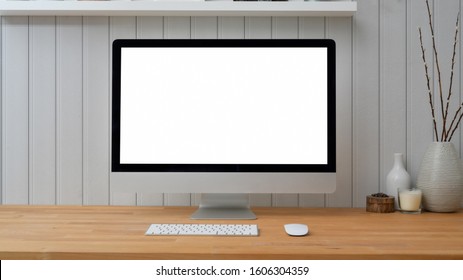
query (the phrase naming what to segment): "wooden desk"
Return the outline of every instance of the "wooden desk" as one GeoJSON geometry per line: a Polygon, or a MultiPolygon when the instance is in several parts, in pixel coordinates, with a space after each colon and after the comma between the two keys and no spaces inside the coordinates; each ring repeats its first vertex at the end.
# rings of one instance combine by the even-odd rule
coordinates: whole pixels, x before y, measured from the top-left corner
{"type": "Polygon", "coordinates": [[[192,223],[188,218],[195,208],[188,207],[124,207],[104,206],[100,207],[80,206],[0,206],[0,259],[258,259],[463,259],[463,212],[448,214],[426,213],[419,215],[410,215],[398,213],[386,214],[369,213],[362,209],[267,208],[254,208],[259,220],[240,222],[247,223],[257,223],[260,228],[260,237],[211,237],[171,236],[165,237],[145,236],[144,233],[151,223],[192,223]],[[282,228],[285,223],[307,223],[311,230],[311,235],[303,237],[288,237],[282,228]]]}

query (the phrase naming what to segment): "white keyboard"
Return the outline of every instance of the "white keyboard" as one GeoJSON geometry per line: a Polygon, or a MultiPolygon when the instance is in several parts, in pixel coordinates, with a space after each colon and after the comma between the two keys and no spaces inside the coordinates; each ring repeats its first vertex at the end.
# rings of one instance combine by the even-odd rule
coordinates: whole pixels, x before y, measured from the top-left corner
{"type": "Polygon", "coordinates": [[[257,224],[151,224],[147,231],[146,231],[145,235],[195,235],[199,236],[203,235],[222,236],[258,236],[259,233],[257,224]]]}

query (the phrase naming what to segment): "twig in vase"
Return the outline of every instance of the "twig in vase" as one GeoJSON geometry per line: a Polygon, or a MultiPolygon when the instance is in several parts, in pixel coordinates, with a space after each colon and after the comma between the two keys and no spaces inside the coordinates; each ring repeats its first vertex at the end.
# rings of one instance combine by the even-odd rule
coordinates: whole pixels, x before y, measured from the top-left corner
{"type": "Polygon", "coordinates": [[[449,126],[447,127],[449,115],[449,107],[451,100],[454,75],[454,69],[456,57],[456,52],[458,40],[458,34],[460,13],[458,13],[456,21],[456,27],[454,36],[453,49],[451,64],[450,80],[448,92],[446,100],[445,109],[444,108],[444,101],[442,85],[442,81],[439,60],[432,21],[432,16],[429,4],[429,0],[426,0],[426,4],[429,22],[429,26],[432,38],[432,45],[437,74],[440,106],[436,108],[440,107],[442,118],[442,131],[439,138],[438,128],[436,120],[434,98],[434,93],[431,87],[430,77],[426,57],[425,50],[423,44],[421,28],[419,28],[419,36],[421,47],[422,57],[424,64],[426,81],[427,83],[427,88],[433,123],[435,141],[440,141],[449,142],[457,129],[463,118],[463,102],[457,109],[449,126]]]}
{"type": "Polygon", "coordinates": [[[448,141],[451,141],[451,139],[458,127],[463,117],[463,112],[461,112],[463,105],[463,103],[462,103],[459,108],[456,112],[449,128],[449,132],[451,131],[449,138],[448,136],[448,141]],[[455,122],[455,121],[458,117],[458,120],[455,126],[454,128],[453,125],[455,122]],[[458,116],[459,114],[459,118],[458,116]]]}
{"type": "Polygon", "coordinates": [[[432,43],[433,50],[435,59],[437,72],[438,76],[439,94],[440,100],[441,110],[443,121],[442,135],[441,136],[442,140],[444,140],[446,132],[446,122],[444,109],[443,92],[442,87],[442,83],[440,67],[436,45],[435,39],[434,30],[432,22],[432,17],[428,0],[426,0],[427,9],[428,13],[429,25],[431,33],[432,43]]]}
{"type": "Polygon", "coordinates": [[[427,63],[426,61],[425,50],[423,46],[422,35],[421,28],[419,28],[419,36],[422,54],[422,58],[424,63],[425,73],[427,84],[428,94],[432,117],[434,130],[434,131],[437,142],[439,138],[438,134],[436,121],[435,116],[435,112],[433,100],[433,96],[430,85],[430,78],[429,76],[427,63]]]}
{"type": "MultiPolygon", "coordinates": [[[[456,23],[455,33],[454,37],[453,52],[451,66],[450,82],[449,86],[449,90],[447,98],[445,113],[444,118],[446,120],[448,116],[448,111],[450,100],[452,94],[452,90],[454,71],[455,59],[456,53],[456,49],[458,37],[459,21],[460,13],[458,13],[456,23]]],[[[448,132],[450,132],[454,123],[455,119],[457,115],[456,114],[448,130],[448,132]]],[[[460,105],[460,109],[457,111],[460,111],[461,107],[460,105]]],[[[444,125],[444,129],[445,131],[445,127],[444,125]]],[[[453,135],[453,134],[454,133],[450,134],[453,135]]]]}

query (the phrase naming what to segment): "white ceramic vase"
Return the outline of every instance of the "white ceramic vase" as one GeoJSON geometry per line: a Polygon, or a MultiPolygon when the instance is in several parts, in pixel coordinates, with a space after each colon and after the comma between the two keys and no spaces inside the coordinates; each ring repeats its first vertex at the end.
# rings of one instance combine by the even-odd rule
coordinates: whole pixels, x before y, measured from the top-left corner
{"type": "Polygon", "coordinates": [[[398,189],[409,189],[411,186],[411,180],[410,176],[406,170],[403,160],[403,155],[400,153],[394,153],[394,162],[393,166],[391,170],[388,174],[386,180],[386,194],[390,196],[395,196],[394,203],[395,209],[398,209],[398,189]]]}
{"type": "Polygon", "coordinates": [[[429,211],[436,212],[454,212],[460,209],[463,195],[463,165],[454,147],[453,143],[449,142],[432,142],[429,146],[424,155],[418,175],[417,182],[417,187],[422,190],[423,196],[423,208],[429,211]]]}

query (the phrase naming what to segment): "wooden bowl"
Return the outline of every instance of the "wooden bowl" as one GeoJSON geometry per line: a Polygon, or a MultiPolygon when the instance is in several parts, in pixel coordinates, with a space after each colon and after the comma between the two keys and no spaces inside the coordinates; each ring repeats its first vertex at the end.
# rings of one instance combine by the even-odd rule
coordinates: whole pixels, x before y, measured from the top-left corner
{"type": "Polygon", "coordinates": [[[395,211],[394,202],[395,198],[394,196],[382,197],[377,197],[370,195],[369,194],[366,198],[366,211],[368,212],[383,213],[391,213],[395,211]]]}

